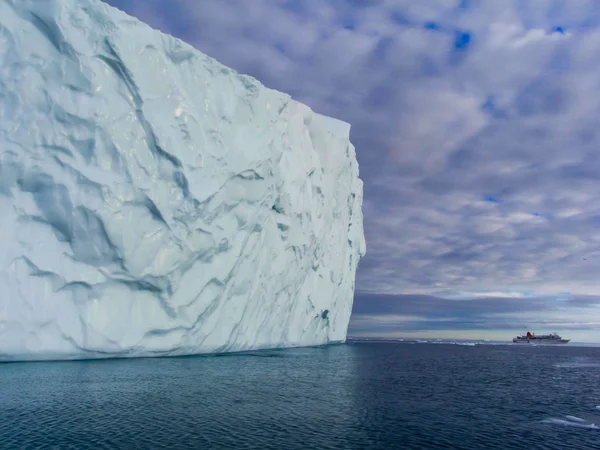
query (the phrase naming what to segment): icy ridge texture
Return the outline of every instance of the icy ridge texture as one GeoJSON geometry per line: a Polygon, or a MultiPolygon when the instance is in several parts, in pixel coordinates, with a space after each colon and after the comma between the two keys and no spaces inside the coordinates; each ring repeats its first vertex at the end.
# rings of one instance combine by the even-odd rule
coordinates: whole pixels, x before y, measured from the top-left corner
{"type": "Polygon", "coordinates": [[[353,301],[355,269],[365,250],[362,222],[362,184],[347,124],[319,115],[282,93],[266,88],[251,77],[240,75],[180,41],[162,33],[97,0],[0,0],[0,359],[60,359],[194,354],[322,344],[345,341],[353,301]]]}

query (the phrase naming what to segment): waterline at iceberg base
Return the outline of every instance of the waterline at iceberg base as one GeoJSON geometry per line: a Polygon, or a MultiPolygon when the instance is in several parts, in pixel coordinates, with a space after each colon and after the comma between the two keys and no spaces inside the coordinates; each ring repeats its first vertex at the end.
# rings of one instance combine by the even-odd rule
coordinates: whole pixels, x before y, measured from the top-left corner
{"type": "Polygon", "coordinates": [[[157,31],[98,0],[0,0],[0,341],[0,360],[63,359],[197,354],[344,342],[353,301],[355,270],[365,250],[362,221],[362,189],[354,148],[349,141],[349,125],[317,114],[284,94],[264,87],[252,77],[242,76],[182,42],[157,31]]]}

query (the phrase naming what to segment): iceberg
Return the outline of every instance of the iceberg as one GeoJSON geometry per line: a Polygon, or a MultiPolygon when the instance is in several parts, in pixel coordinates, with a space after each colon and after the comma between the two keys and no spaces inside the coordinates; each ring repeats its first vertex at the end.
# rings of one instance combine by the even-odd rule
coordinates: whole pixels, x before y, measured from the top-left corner
{"type": "Polygon", "coordinates": [[[0,0],[0,360],[36,360],[184,355],[326,344],[345,341],[352,305],[357,264],[365,252],[362,209],[362,186],[348,124],[319,114],[285,94],[267,88],[252,77],[241,75],[179,40],[159,32],[99,0],[0,0]]]}

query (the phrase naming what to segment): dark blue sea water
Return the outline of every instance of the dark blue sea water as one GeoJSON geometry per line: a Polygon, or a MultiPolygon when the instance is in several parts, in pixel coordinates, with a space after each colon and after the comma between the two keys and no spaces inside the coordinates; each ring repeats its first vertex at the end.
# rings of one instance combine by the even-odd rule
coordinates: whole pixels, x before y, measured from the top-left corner
{"type": "Polygon", "coordinates": [[[75,362],[0,364],[0,448],[83,448],[312,449],[600,449],[600,430],[590,425],[600,418],[600,348],[493,345],[466,346],[438,344],[376,343],[352,343],[330,347],[271,351],[223,356],[75,362]]]}

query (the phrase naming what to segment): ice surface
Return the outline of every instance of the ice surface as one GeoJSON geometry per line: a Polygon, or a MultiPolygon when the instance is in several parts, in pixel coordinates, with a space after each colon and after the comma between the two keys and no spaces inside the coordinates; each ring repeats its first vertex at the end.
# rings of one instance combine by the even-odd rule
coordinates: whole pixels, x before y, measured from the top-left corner
{"type": "Polygon", "coordinates": [[[36,359],[193,354],[344,342],[353,300],[355,268],[365,249],[362,222],[362,186],[348,124],[313,113],[309,108],[222,65],[180,41],[155,30],[98,0],[0,0],[0,333],[0,359],[36,359]]]}

